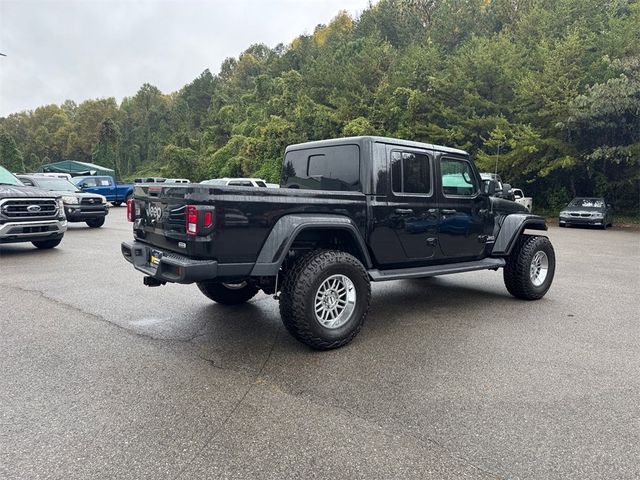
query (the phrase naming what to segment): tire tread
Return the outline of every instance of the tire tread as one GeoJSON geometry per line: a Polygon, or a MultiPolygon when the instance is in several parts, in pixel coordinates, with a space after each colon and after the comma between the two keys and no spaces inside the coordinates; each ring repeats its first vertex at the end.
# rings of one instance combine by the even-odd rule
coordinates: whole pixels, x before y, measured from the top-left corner
{"type": "Polygon", "coordinates": [[[542,298],[546,293],[552,282],[555,271],[555,254],[551,242],[545,236],[522,235],[518,240],[511,254],[503,271],[503,277],[505,285],[510,294],[517,298],[529,300],[534,300],[542,298]],[[550,266],[549,281],[545,288],[542,290],[537,289],[531,282],[529,275],[529,270],[531,259],[536,251],[540,250],[542,245],[550,251],[546,252],[549,257],[550,266]]]}

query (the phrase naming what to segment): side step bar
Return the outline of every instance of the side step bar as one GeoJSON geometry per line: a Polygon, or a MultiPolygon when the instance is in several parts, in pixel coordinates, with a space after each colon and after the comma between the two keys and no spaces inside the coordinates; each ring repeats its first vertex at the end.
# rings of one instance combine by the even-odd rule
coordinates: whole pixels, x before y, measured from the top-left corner
{"type": "Polygon", "coordinates": [[[481,270],[491,269],[495,270],[505,266],[506,262],[503,258],[486,258],[481,260],[441,265],[435,265],[431,266],[389,270],[384,270],[372,269],[367,271],[372,281],[376,282],[381,281],[427,277],[481,270]]]}

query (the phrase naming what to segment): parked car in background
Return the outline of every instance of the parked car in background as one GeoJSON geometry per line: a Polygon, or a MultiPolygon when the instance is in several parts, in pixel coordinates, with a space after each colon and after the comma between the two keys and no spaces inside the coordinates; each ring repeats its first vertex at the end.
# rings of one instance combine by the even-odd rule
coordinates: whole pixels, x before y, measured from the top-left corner
{"type": "Polygon", "coordinates": [[[492,196],[509,200],[515,201],[515,197],[512,191],[511,185],[502,182],[500,175],[493,173],[485,173],[480,173],[480,176],[483,181],[491,181],[495,183],[495,192],[492,196]]]}
{"type": "Polygon", "coordinates": [[[79,176],[72,179],[73,183],[83,192],[99,194],[105,196],[108,202],[112,202],[115,206],[119,206],[131,198],[133,190],[133,184],[117,184],[114,178],[110,176],[79,176]]]}
{"type": "Polygon", "coordinates": [[[267,188],[267,184],[263,179],[255,178],[229,178],[225,177],[225,178],[205,180],[199,183],[204,184],[210,184],[220,186],[233,186],[254,187],[267,188]]]}
{"type": "Polygon", "coordinates": [[[64,173],[42,172],[44,173],[38,173],[38,175],[46,176],[50,177],[59,178],[65,179],[71,181],[72,177],[69,173],[64,173]]]}
{"type": "Polygon", "coordinates": [[[532,210],[532,197],[525,197],[523,192],[522,190],[517,188],[513,188],[512,191],[514,198],[515,202],[520,204],[526,207],[529,212],[533,211],[532,210]]]}
{"type": "Polygon", "coordinates": [[[140,177],[134,179],[134,183],[164,183],[167,179],[163,177],[140,177]]]}
{"type": "Polygon", "coordinates": [[[562,227],[566,226],[579,225],[596,226],[605,229],[609,226],[613,226],[613,210],[611,205],[606,202],[604,198],[600,197],[579,197],[574,199],[560,212],[559,219],[559,225],[562,227]]]}
{"type": "Polygon", "coordinates": [[[18,175],[18,177],[23,184],[35,187],[58,194],[62,200],[66,217],[68,222],[85,222],[90,228],[99,228],[104,224],[106,215],[108,214],[108,206],[106,198],[101,195],[81,192],[76,185],[63,178],[57,178],[40,174],[32,174],[30,175],[18,175]]]}
{"type": "Polygon", "coordinates": [[[165,183],[172,183],[187,184],[192,182],[188,179],[182,178],[169,178],[167,179],[166,179],[165,183]]]}
{"type": "Polygon", "coordinates": [[[39,249],[51,249],[60,244],[67,228],[67,223],[62,202],[57,194],[32,187],[25,186],[19,179],[4,168],[0,166],[0,243],[7,243],[30,242],[39,249]]]}

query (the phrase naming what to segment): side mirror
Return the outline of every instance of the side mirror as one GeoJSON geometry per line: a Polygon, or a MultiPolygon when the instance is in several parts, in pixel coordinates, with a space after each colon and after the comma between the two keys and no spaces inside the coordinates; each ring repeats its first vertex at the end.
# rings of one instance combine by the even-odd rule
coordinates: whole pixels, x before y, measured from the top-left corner
{"type": "Polygon", "coordinates": [[[494,196],[496,192],[497,186],[497,182],[491,179],[485,179],[487,180],[483,180],[482,187],[482,192],[490,196],[494,196]]]}

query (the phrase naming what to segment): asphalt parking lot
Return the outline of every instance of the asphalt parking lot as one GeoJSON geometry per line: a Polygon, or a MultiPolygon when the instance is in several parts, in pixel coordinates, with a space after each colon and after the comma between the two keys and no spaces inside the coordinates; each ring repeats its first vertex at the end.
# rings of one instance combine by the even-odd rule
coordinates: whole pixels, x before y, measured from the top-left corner
{"type": "Polygon", "coordinates": [[[119,242],[132,236],[122,208],[113,208],[103,229],[72,225],[59,248],[42,252],[29,245],[0,245],[0,478],[133,478],[421,478],[636,479],[640,477],[640,232],[619,230],[552,229],[548,232],[555,246],[558,264],[554,285],[543,300],[535,302],[516,301],[506,293],[500,272],[482,272],[374,285],[372,306],[364,329],[351,345],[335,351],[317,353],[294,341],[282,328],[276,301],[262,293],[245,306],[230,308],[210,302],[193,286],[143,287],[142,276],[120,257],[119,242]]]}

